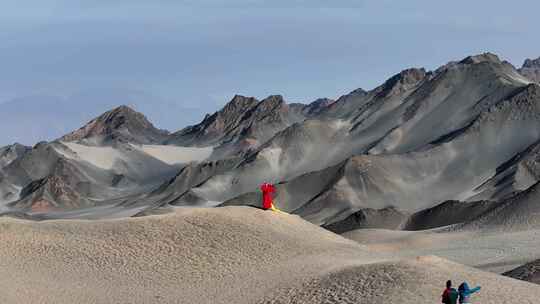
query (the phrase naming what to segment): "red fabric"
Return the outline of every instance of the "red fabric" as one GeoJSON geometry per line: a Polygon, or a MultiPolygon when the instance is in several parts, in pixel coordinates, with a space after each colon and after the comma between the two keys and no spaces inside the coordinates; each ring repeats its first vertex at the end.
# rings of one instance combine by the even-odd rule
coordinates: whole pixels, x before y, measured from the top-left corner
{"type": "Polygon", "coordinates": [[[272,195],[275,191],[275,187],[271,184],[265,183],[261,185],[262,196],[263,202],[262,200],[262,205],[263,209],[270,209],[272,206],[273,201],[272,196],[272,195]]]}
{"type": "Polygon", "coordinates": [[[450,289],[448,288],[446,289],[445,289],[442,295],[442,303],[449,303],[449,295],[450,289]]]}

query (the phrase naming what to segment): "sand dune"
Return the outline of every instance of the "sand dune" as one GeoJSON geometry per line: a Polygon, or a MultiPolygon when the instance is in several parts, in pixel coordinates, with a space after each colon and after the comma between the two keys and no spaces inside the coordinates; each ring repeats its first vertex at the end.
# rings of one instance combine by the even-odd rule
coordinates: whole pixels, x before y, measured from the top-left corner
{"type": "Polygon", "coordinates": [[[253,302],[283,283],[283,279],[300,280],[307,275],[314,275],[333,266],[332,256],[345,260],[375,261],[370,254],[359,245],[308,223],[295,216],[280,215],[247,207],[240,208],[194,209],[182,208],[171,214],[130,219],[94,221],[63,220],[43,222],[30,222],[3,218],[0,223],[0,269],[1,303],[211,303],[230,303],[253,302]]]}
{"type": "Polygon", "coordinates": [[[436,258],[425,258],[400,261],[383,251],[379,252],[334,234],[291,215],[279,214],[248,207],[226,207],[222,208],[177,208],[173,213],[146,217],[96,221],[70,220],[35,222],[4,218],[0,219],[0,271],[1,303],[425,303],[438,301],[442,283],[449,277],[482,284],[484,289],[477,299],[481,303],[533,303],[540,295],[540,286],[480,271],[436,258]],[[405,297],[397,295],[402,291],[406,293],[405,297]]]}
{"type": "MultiPolygon", "coordinates": [[[[213,148],[211,147],[204,148],[184,147],[161,145],[138,145],[130,144],[131,147],[148,155],[169,165],[190,163],[191,162],[199,162],[205,160],[211,155],[213,148]]],[[[79,159],[87,162],[99,168],[105,169],[109,169],[113,168],[116,162],[122,161],[129,162],[130,160],[129,155],[124,154],[119,150],[109,146],[98,147],[94,146],[90,146],[69,142],[62,143],[73,151],[79,159]]],[[[75,157],[60,150],[59,151],[63,155],[70,158],[75,157]]]]}
{"type": "Polygon", "coordinates": [[[435,255],[480,269],[497,273],[501,273],[512,269],[530,261],[540,258],[540,230],[506,232],[502,233],[498,231],[449,231],[445,229],[440,229],[421,231],[397,231],[374,229],[361,229],[342,234],[347,238],[352,239],[376,251],[383,252],[398,258],[412,258],[423,255],[435,255]]]}
{"type": "MultiPolygon", "coordinates": [[[[65,142],[67,143],[62,143],[75,153],[78,158],[91,164],[99,168],[106,169],[111,169],[117,161],[121,161],[125,158],[120,152],[112,147],[101,147],[89,146],[73,143],[65,142]]],[[[68,157],[73,157],[69,154],[65,153],[61,155],[68,157]]],[[[61,153],[64,152],[61,150],[57,150],[61,153]]]]}
{"type": "Polygon", "coordinates": [[[183,164],[193,162],[200,162],[205,160],[211,155],[213,151],[213,147],[196,148],[198,147],[184,147],[161,145],[142,145],[140,146],[132,145],[133,147],[138,148],[151,156],[164,162],[171,165],[174,164],[183,164]]]}
{"type": "Polygon", "coordinates": [[[515,280],[491,273],[484,272],[433,256],[427,256],[410,260],[396,261],[355,266],[350,266],[313,279],[299,288],[280,290],[270,303],[412,303],[440,303],[441,285],[448,278],[453,278],[455,282],[467,281],[473,284],[481,284],[482,290],[473,296],[474,303],[538,303],[536,296],[540,290],[539,288],[529,283],[518,284],[515,280]]]}

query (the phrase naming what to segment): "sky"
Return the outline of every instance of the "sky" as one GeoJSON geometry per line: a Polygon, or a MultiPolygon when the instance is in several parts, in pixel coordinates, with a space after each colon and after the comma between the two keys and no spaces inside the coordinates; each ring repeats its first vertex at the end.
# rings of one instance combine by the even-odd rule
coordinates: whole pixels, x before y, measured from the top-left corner
{"type": "Polygon", "coordinates": [[[433,69],[451,60],[458,60],[468,55],[490,51],[518,66],[527,58],[540,57],[537,14],[540,9],[539,1],[450,1],[412,0],[406,1],[370,0],[303,0],[106,0],[79,1],[75,0],[3,0],[0,12],[0,118],[3,112],[13,120],[28,118],[28,114],[16,112],[18,104],[36,110],[44,122],[64,120],[62,116],[80,110],[81,114],[61,127],[45,132],[28,121],[8,130],[0,124],[0,146],[16,141],[31,145],[40,139],[49,140],[117,104],[134,104],[158,126],[173,131],[200,120],[206,112],[215,112],[236,94],[263,98],[271,94],[281,94],[290,102],[309,102],[320,97],[336,98],[357,88],[371,89],[399,71],[409,67],[422,67],[433,69]],[[61,111],[44,100],[63,99],[62,106],[72,110],[61,111]]]}

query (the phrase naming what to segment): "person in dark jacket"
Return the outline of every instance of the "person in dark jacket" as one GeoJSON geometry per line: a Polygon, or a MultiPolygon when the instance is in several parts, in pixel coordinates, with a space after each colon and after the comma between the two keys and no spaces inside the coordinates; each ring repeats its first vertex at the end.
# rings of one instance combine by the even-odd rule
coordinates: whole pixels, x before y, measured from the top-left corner
{"type": "Polygon", "coordinates": [[[453,281],[449,280],[446,283],[446,288],[443,293],[442,296],[442,303],[447,304],[457,304],[458,294],[457,290],[454,288],[452,288],[452,282],[453,281]]]}
{"type": "Polygon", "coordinates": [[[471,304],[470,300],[470,296],[474,293],[479,291],[482,287],[478,286],[472,289],[470,289],[468,284],[466,283],[468,282],[464,282],[459,286],[458,290],[459,294],[459,303],[462,304],[471,304]]]}

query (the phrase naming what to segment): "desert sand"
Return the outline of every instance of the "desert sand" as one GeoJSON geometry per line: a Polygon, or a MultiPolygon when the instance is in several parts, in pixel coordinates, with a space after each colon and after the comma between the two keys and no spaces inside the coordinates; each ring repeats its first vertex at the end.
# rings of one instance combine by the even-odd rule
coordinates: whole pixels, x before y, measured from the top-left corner
{"type": "MultiPolygon", "coordinates": [[[[123,154],[111,147],[100,147],[88,146],[75,143],[62,143],[66,146],[72,151],[76,153],[75,155],[82,160],[87,162],[99,168],[106,169],[111,169],[117,161],[123,159],[123,154]]],[[[63,152],[62,150],[57,150],[58,152],[67,157],[73,159],[74,156],[63,152]]]]}
{"type": "MultiPolygon", "coordinates": [[[[136,145],[132,144],[129,146],[158,160],[170,165],[177,164],[183,164],[191,162],[199,162],[208,158],[213,151],[212,147],[199,148],[193,147],[182,147],[162,145],[136,145]]],[[[130,161],[129,155],[125,155],[120,151],[111,147],[90,146],[69,142],[61,143],[68,147],[71,151],[75,152],[77,157],[81,160],[85,161],[99,168],[106,169],[112,169],[117,161],[130,161]]],[[[59,149],[57,151],[66,157],[72,159],[75,157],[59,149]]]]}
{"type": "Polygon", "coordinates": [[[540,230],[510,231],[502,233],[498,231],[477,231],[437,229],[422,231],[397,231],[378,229],[361,229],[342,234],[346,237],[357,241],[375,251],[388,254],[398,258],[411,258],[424,255],[434,255],[483,270],[497,273],[501,273],[515,268],[540,257],[540,230]]]}
{"type": "Polygon", "coordinates": [[[155,158],[160,160],[168,164],[183,164],[193,162],[200,162],[205,160],[210,157],[213,151],[213,147],[205,147],[201,148],[195,147],[185,147],[162,145],[143,145],[139,146],[133,145],[132,146],[150,155],[155,158]]]}
{"type": "Polygon", "coordinates": [[[248,207],[226,207],[222,208],[178,208],[172,213],[135,218],[90,221],[82,220],[61,220],[36,222],[5,218],[0,219],[0,289],[0,303],[438,303],[444,282],[449,278],[457,282],[465,279],[473,285],[481,283],[483,290],[474,298],[477,303],[536,303],[540,295],[540,286],[490,273],[433,256],[401,258],[391,251],[354,242],[309,223],[296,216],[271,212],[248,207]]]}

